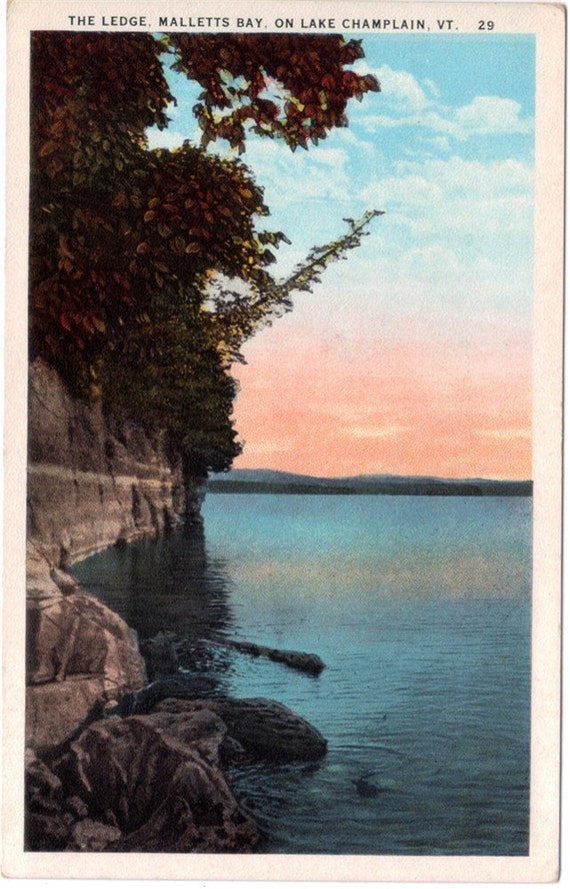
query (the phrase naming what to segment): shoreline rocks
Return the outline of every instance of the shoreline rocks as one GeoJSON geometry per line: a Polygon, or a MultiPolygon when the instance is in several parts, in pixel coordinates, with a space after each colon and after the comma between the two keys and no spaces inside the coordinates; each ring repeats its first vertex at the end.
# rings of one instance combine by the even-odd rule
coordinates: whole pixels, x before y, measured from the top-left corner
{"type": "Polygon", "coordinates": [[[64,741],[82,721],[97,702],[116,700],[143,687],[147,682],[145,663],[139,651],[136,633],[114,612],[93,596],[84,591],[70,575],[53,567],[37,548],[28,544],[28,590],[26,604],[26,745],[39,750],[56,746],[64,741]]]}
{"type": "Polygon", "coordinates": [[[139,648],[137,635],[119,616],[81,588],[74,578],[51,564],[38,547],[28,543],[29,586],[27,603],[26,790],[26,851],[251,852],[258,847],[261,835],[253,817],[233,795],[224,769],[257,763],[316,762],[327,754],[327,741],[311,724],[279,702],[262,699],[198,698],[184,671],[179,671],[174,634],[163,631],[144,645],[150,667],[163,676],[148,685],[146,664],[139,648]]]}
{"type": "MultiPolygon", "coordinates": [[[[136,633],[114,612],[84,590],[65,570],[71,563],[100,550],[144,536],[164,534],[176,527],[184,513],[187,521],[197,521],[202,494],[198,480],[185,485],[180,465],[167,454],[159,434],[153,437],[129,422],[104,416],[99,407],[74,400],[54,371],[37,361],[30,367],[27,562],[26,817],[26,851],[250,852],[257,847],[261,836],[253,818],[233,795],[223,767],[261,761],[316,761],[326,754],[326,741],[318,731],[283,705],[262,699],[234,700],[197,698],[178,670],[177,652],[168,633],[150,642],[141,654],[136,633]],[[146,653],[150,672],[166,679],[148,685],[146,653]],[[182,699],[171,697],[179,687],[182,699]]],[[[322,668],[309,654],[285,652],[283,662],[316,675],[322,668]]],[[[256,655],[273,657],[277,651],[254,645],[256,655]]]]}
{"type": "Polygon", "coordinates": [[[116,701],[126,694],[144,687],[148,681],[135,632],[99,600],[85,592],[65,570],[73,562],[111,546],[146,536],[165,534],[180,524],[186,509],[199,510],[200,490],[187,491],[180,460],[168,453],[164,436],[148,432],[128,419],[106,415],[101,406],[74,397],[56,372],[39,359],[29,365],[26,582],[27,596],[27,648],[26,743],[38,748],[58,745],[80,724],[98,701],[116,701]]]}
{"type": "Polygon", "coordinates": [[[156,711],[179,714],[190,714],[206,710],[218,715],[227,728],[228,736],[241,747],[240,760],[275,762],[313,762],[323,758],[327,751],[327,742],[320,732],[306,720],[281,703],[263,698],[236,699],[232,698],[222,698],[214,700],[192,700],[166,699],[157,705],[156,711]]]}
{"type": "Polygon", "coordinates": [[[221,719],[211,712],[200,712],[197,718],[186,714],[167,724],[162,714],[155,716],[112,717],[92,724],[53,761],[47,764],[29,752],[28,756],[26,790],[27,799],[26,846],[29,851],[45,850],[199,852],[251,851],[257,845],[259,833],[254,821],[233,796],[219,765],[219,751],[227,731],[221,719]]]}
{"type": "Polygon", "coordinates": [[[307,722],[278,702],[260,699],[209,701],[168,699],[160,702],[153,713],[126,717],[110,716],[96,721],[58,749],[39,757],[33,749],[26,752],[26,847],[27,851],[68,850],[83,851],[252,852],[260,843],[260,832],[253,818],[233,795],[223,768],[259,761],[280,762],[313,761],[323,758],[327,747],[325,739],[307,722]]]}

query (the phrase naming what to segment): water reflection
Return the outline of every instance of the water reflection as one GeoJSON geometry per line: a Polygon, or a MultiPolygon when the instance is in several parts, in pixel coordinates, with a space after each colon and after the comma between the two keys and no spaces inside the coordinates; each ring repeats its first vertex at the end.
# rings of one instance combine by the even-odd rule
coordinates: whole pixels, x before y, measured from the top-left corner
{"type": "Polygon", "coordinates": [[[96,595],[136,630],[142,643],[161,632],[174,633],[181,644],[177,649],[183,674],[187,671],[189,680],[199,674],[208,674],[207,693],[225,693],[225,676],[231,668],[231,655],[221,646],[212,646],[208,641],[213,636],[230,635],[233,618],[228,602],[230,582],[224,562],[219,559],[209,560],[202,525],[182,529],[169,537],[137,541],[125,547],[112,549],[95,555],[73,566],[72,572],[84,588],[96,595]]]}

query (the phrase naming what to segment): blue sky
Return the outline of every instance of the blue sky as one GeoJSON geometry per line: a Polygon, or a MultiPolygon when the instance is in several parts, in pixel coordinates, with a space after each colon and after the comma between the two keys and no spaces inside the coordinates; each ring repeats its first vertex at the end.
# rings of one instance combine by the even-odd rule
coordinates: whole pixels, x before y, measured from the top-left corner
{"type": "MultiPolygon", "coordinates": [[[[342,216],[356,217],[371,206],[385,210],[389,218],[375,224],[373,239],[364,252],[370,257],[395,253],[417,265],[421,245],[432,248],[422,261],[444,257],[471,265],[467,256],[485,253],[489,261],[506,262],[531,251],[534,123],[534,38],[522,35],[427,35],[415,36],[386,35],[363,37],[366,56],[356,67],[376,72],[383,92],[366,96],[362,103],[351,102],[348,128],[334,131],[318,148],[295,153],[271,140],[250,139],[243,160],[254,170],[273,215],[269,223],[286,231],[294,242],[291,248],[280,249],[281,267],[285,272],[313,246],[343,231],[342,216]]],[[[166,132],[151,134],[151,145],[174,146],[197,133],[193,117],[194,87],[183,78],[172,75],[171,80],[179,105],[171,110],[172,123],[166,132]]],[[[361,259],[355,253],[350,266],[361,259]]]]}
{"type": "MultiPolygon", "coordinates": [[[[254,172],[273,214],[264,225],[284,230],[294,243],[279,250],[278,272],[285,274],[316,244],[321,244],[344,231],[343,217],[356,218],[369,208],[382,209],[387,214],[374,221],[370,236],[342,263],[329,269],[314,294],[298,296],[294,312],[254,338],[244,351],[249,362],[268,373],[268,358],[284,336],[294,342],[312,338],[338,346],[338,362],[352,361],[356,350],[366,361],[399,343],[408,357],[411,343],[432,338],[435,354],[449,354],[449,373],[484,375],[489,383],[477,394],[472,380],[473,399],[487,398],[493,386],[513,394],[517,378],[519,409],[508,421],[509,412],[498,400],[489,415],[470,436],[489,435],[520,450],[522,439],[530,454],[530,428],[521,402],[530,400],[531,338],[532,326],[535,50],[532,35],[382,35],[362,36],[365,58],[356,64],[357,71],[372,70],[379,78],[382,90],[348,106],[349,126],[335,131],[317,147],[293,153],[275,141],[251,138],[242,159],[254,172]]],[[[192,89],[186,81],[172,80],[173,90],[179,99],[168,132],[151,135],[151,144],[172,147],[197,134],[192,114],[192,89]]],[[[376,472],[386,468],[381,451],[391,430],[412,430],[405,415],[365,426],[371,411],[362,405],[360,418],[352,422],[372,447],[377,432],[376,472]]],[[[248,400],[260,392],[251,389],[253,370],[246,372],[236,413],[247,418],[248,400]]],[[[438,377],[438,368],[424,365],[423,376],[438,377]]],[[[377,391],[378,405],[386,393],[377,391]]],[[[249,448],[253,463],[256,444],[249,448]]],[[[252,425],[248,439],[258,434],[252,425]]],[[[271,454],[260,444],[259,454],[271,454]]]]}

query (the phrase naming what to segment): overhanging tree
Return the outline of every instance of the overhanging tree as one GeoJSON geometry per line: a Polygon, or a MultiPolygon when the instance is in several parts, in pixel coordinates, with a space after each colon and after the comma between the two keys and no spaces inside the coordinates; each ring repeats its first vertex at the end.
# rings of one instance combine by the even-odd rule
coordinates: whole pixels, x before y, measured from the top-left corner
{"type": "Polygon", "coordinates": [[[292,292],[311,288],[326,265],[357,245],[374,211],[350,225],[346,236],[315,250],[287,281],[275,282],[269,270],[284,233],[259,228],[269,211],[250,170],[237,157],[223,158],[207,152],[208,143],[220,138],[242,154],[249,133],[282,140],[293,149],[319,143],[333,127],[346,125],[347,102],[379,87],[371,75],[362,76],[345,68],[362,55],[361,43],[338,36],[171,34],[157,39],[150,34],[39,32],[32,35],[30,270],[30,350],[58,368],[80,393],[95,393],[114,409],[118,406],[168,430],[174,446],[182,452],[188,473],[196,474],[227,468],[240,449],[230,416],[236,387],[229,373],[244,341],[262,325],[291,307],[292,292]],[[169,64],[203,87],[194,111],[204,136],[200,146],[187,143],[175,151],[149,150],[145,133],[149,126],[167,127],[167,106],[173,101],[163,69],[169,64]]]}

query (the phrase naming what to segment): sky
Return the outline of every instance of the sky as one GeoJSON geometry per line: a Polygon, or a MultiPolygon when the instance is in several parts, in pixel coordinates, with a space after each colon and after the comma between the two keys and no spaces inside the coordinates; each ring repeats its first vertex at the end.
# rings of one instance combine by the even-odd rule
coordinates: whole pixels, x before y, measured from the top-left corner
{"type": "MultiPolygon", "coordinates": [[[[273,140],[250,139],[243,159],[254,172],[272,214],[262,227],[282,229],[293,243],[280,249],[276,273],[284,276],[317,244],[323,244],[347,230],[343,217],[358,218],[369,208],[385,211],[370,225],[370,235],[340,263],[328,268],[314,292],[297,295],[293,311],[258,333],[243,349],[247,364],[234,368],[240,387],[233,418],[245,451],[235,462],[235,468],[269,468],[322,476],[384,474],[517,479],[531,477],[534,130],[534,37],[526,35],[362,35],[365,58],[356,62],[355,70],[375,72],[382,89],[348,105],[349,124],[307,152],[291,150],[273,140]]],[[[189,83],[172,79],[172,87],[179,100],[167,131],[149,134],[150,145],[173,147],[196,134],[189,83]]]]}

